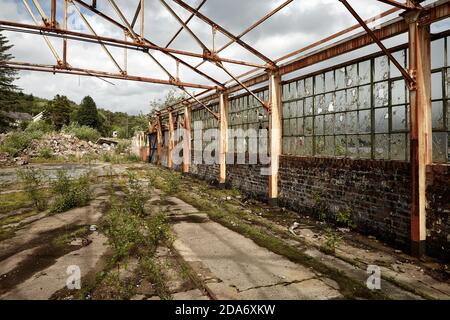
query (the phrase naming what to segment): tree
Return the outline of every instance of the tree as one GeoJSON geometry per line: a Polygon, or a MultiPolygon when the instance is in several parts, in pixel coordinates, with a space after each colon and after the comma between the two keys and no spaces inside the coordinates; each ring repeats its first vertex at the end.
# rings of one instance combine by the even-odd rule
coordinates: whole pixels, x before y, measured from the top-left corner
{"type": "Polygon", "coordinates": [[[56,129],[60,130],[64,125],[68,125],[70,122],[71,109],[71,105],[69,99],[65,96],[56,95],[54,99],[47,104],[45,115],[45,118],[54,125],[56,129]]]}
{"type": "Polygon", "coordinates": [[[6,67],[6,63],[14,57],[8,52],[13,46],[8,44],[7,38],[0,32],[0,133],[8,129],[10,125],[10,118],[4,113],[10,111],[15,99],[15,94],[18,89],[13,83],[16,79],[17,72],[13,69],[6,67]]]}
{"type": "Polygon", "coordinates": [[[98,111],[96,105],[94,101],[90,96],[87,96],[83,98],[83,99],[77,114],[77,122],[81,125],[85,125],[94,128],[98,129],[99,127],[99,118],[98,111]]]}

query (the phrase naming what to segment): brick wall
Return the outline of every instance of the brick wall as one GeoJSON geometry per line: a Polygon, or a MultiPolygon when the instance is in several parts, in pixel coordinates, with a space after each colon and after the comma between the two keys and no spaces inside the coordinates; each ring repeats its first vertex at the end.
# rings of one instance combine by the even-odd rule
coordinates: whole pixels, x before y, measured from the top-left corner
{"type": "Polygon", "coordinates": [[[430,255],[438,257],[445,260],[450,261],[450,165],[433,165],[427,167],[427,250],[430,255]]]}
{"type": "Polygon", "coordinates": [[[405,248],[409,247],[410,219],[410,193],[409,164],[405,162],[389,161],[359,160],[328,158],[291,157],[283,156],[280,160],[280,203],[294,210],[302,213],[318,215],[319,211],[326,212],[327,218],[332,219],[339,210],[351,209],[353,221],[360,232],[373,235],[398,247],[405,248]]]}

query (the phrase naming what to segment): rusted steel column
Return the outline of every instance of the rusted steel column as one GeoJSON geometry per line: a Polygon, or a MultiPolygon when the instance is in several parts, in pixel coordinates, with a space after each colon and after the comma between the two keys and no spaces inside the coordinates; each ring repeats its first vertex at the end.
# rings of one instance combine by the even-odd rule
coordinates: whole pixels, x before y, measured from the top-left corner
{"type": "Polygon", "coordinates": [[[185,104],[184,109],[184,125],[183,146],[183,173],[189,173],[191,160],[191,109],[189,105],[185,104]]]}
{"type": "Polygon", "coordinates": [[[269,72],[269,101],[270,105],[269,128],[270,158],[271,162],[269,180],[269,203],[273,205],[277,204],[278,194],[279,194],[278,185],[278,180],[279,158],[281,154],[282,138],[281,100],[281,75],[277,72],[269,72]]]}
{"type": "Polygon", "coordinates": [[[168,126],[169,126],[168,148],[167,149],[167,167],[172,169],[173,165],[173,158],[174,138],[174,125],[173,114],[171,110],[168,115],[169,116],[168,120],[169,120],[168,126]]]}
{"type": "Polygon", "coordinates": [[[161,165],[162,153],[162,145],[163,141],[162,134],[162,129],[161,116],[158,114],[156,117],[157,121],[156,125],[157,137],[157,164],[160,165],[161,165]]]}
{"type": "Polygon", "coordinates": [[[219,109],[220,114],[219,119],[220,134],[219,143],[219,162],[220,166],[219,175],[219,184],[225,184],[226,180],[226,161],[228,149],[228,95],[225,91],[221,91],[219,97],[219,109]]]}
{"type": "Polygon", "coordinates": [[[409,25],[409,67],[410,71],[416,79],[416,85],[410,88],[410,146],[411,180],[412,191],[411,198],[411,253],[416,256],[420,256],[425,253],[426,230],[426,166],[432,162],[432,134],[431,111],[431,69],[430,46],[430,26],[426,16],[422,16],[420,10],[415,10],[405,13],[405,19],[409,25]]]}
{"type": "Polygon", "coordinates": [[[57,23],[56,19],[57,15],[57,2],[56,0],[52,0],[51,5],[51,25],[54,29],[55,28],[57,27],[57,23]]]}

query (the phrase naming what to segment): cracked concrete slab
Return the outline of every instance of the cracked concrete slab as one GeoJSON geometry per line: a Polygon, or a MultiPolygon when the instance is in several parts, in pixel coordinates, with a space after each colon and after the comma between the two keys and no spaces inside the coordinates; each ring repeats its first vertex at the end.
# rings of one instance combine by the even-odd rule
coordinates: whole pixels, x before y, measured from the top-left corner
{"type": "Polygon", "coordinates": [[[274,296],[281,299],[313,299],[319,295],[329,299],[342,297],[339,291],[329,286],[319,279],[309,283],[304,281],[315,279],[316,274],[308,268],[294,263],[285,258],[257,245],[251,240],[215,222],[196,223],[181,222],[173,226],[177,239],[173,245],[186,262],[201,262],[216,278],[222,281],[218,283],[207,283],[208,288],[217,298],[222,299],[236,298],[241,299],[269,299],[274,296]],[[306,282],[304,289],[301,283],[306,282]]]}

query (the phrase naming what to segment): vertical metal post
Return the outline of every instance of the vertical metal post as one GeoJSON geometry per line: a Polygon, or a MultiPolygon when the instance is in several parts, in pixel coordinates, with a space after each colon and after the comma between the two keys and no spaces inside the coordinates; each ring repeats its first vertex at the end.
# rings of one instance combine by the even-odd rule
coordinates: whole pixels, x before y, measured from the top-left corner
{"type": "Polygon", "coordinates": [[[416,81],[416,85],[410,88],[410,151],[411,173],[411,184],[412,188],[411,199],[411,253],[415,256],[422,256],[425,252],[426,230],[426,166],[432,162],[432,134],[431,111],[431,69],[430,46],[430,27],[428,22],[423,19],[419,10],[413,10],[405,14],[405,18],[409,26],[409,64],[410,72],[415,75],[416,81]]]}
{"type": "Polygon", "coordinates": [[[57,2],[56,0],[52,0],[51,5],[51,26],[54,28],[56,28],[57,24],[56,18],[57,14],[57,2]]]}
{"type": "Polygon", "coordinates": [[[140,7],[141,26],[141,39],[144,39],[145,37],[145,4],[145,0],[140,0],[141,6],[140,4],[141,9],[140,7]]]}
{"type": "Polygon", "coordinates": [[[220,111],[219,122],[220,131],[219,148],[219,163],[220,167],[219,174],[219,184],[225,184],[226,180],[226,161],[228,149],[228,93],[222,91],[219,96],[219,107],[220,111]]]}
{"type": "MultiPolygon", "coordinates": [[[[63,27],[66,32],[68,28],[67,19],[68,21],[68,0],[64,0],[64,20],[63,27]]],[[[67,39],[68,38],[64,37],[63,42],[63,65],[66,66],[67,66],[67,39]]]]}
{"type": "Polygon", "coordinates": [[[160,165],[161,165],[162,157],[162,145],[163,141],[162,130],[161,116],[158,114],[156,115],[157,121],[156,127],[157,133],[157,164],[160,165]]]}
{"type": "Polygon", "coordinates": [[[183,173],[189,173],[191,160],[191,109],[189,105],[185,105],[184,108],[184,125],[183,146],[183,173]]]}
{"type": "Polygon", "coordinates": [[[282,142],[282,130],[281,107],[281,75],[277,72],[269,72],[269,100],[270,104],[269,127],[270,158],[271,162],[269,181],[269,203],[273,205],[277,204],[278,196],[279,192],[278,187],[279,158],[281,154],[282,142]]]}
{"type": "Polygon", "coordinates": [[[167,166],[168,168],[172,168],[173,166],[173,158],[174,138],[174,123],[172,110],[170,110],[168,115],[169,117],[169,135],[168,140],[167,159],[167,166]]]}

